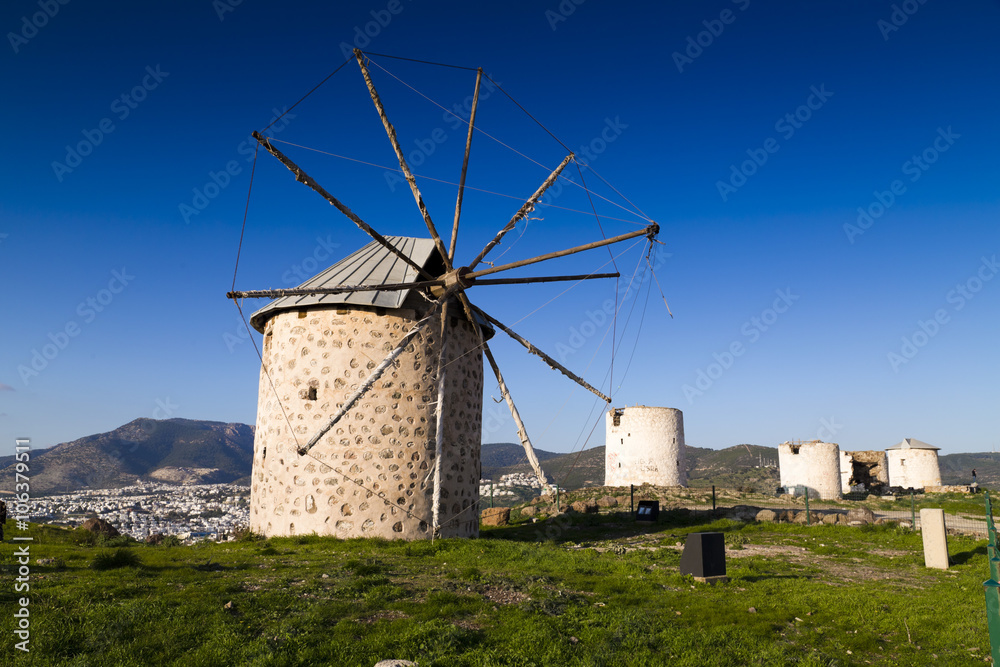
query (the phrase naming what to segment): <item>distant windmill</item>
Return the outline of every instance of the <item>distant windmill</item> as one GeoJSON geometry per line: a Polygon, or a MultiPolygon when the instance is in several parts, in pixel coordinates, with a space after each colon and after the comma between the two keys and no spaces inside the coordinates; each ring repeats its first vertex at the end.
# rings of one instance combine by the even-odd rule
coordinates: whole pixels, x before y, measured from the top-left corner
{"type": "Polygon", "coordinates": [[[516,425],[527,458],[543,486],[548,484],[509,389],[487,342],[495,326],[575,382],[610,404],[611,399],[470,301],[467,292],[473,287],[617,277],[618,273],[492,279],[487,276],[643,236],[653,242],[660,227],[654,223],[633,232],[510,263],[476,270],[484,259],[533,208],[575,156],[570,153],[475,258],[464,264],[456,263],[455,252],[482,74],[478,69],[449,245],[444,243],[430,215],[370,75],[365,54],[358,50],[354,56],[431,239],[382,236],[256,131],[252,134],[260,145],[367,234],[373,242],[294,289],[228,292],[231,299],[268,297],[278,299],[252,315],[251,322],[264,336],[251,498],[251,528],[270,536],[309,533],[406,539],[477,535],[482,405],[482,353],[486,356],[516,425]]]}

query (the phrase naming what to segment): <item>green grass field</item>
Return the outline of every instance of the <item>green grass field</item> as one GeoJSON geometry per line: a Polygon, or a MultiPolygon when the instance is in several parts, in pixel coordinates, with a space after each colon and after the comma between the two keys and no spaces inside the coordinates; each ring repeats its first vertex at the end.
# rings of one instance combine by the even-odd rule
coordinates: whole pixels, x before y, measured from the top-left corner
{"type": "MultiPolygon", "coordinates": [[[[920,535],[889,526],[864,527],[743,524],[725,520],[691,526],[681,513],[666,512],[658,525],[635,524],[624,514],[590,515],[483,530],[482,539],[410,543],[306,537],[185,546],[101,545],[82,532],[32,526],[30,594],[31,654],[15,652],[11,612],[1,619],[3,664],[61,665],[374,665],[379,659],[402,658],[427,666],[684,665],[970,665],[990,662],[981,583],[988,578],[985,540],[950,537],[951,571],[925,570],[920,535]],[[689,531],[718,530],[726,534],[729,583],[708,587],[678,573],[680,545],[689,531]]],[[[4,581],[12,582],[17,568],[9,542],[2,546],[4,581]]],[[[14,610],[19,593],[7,582],[0,593],[3,609],[14,610]]]]}

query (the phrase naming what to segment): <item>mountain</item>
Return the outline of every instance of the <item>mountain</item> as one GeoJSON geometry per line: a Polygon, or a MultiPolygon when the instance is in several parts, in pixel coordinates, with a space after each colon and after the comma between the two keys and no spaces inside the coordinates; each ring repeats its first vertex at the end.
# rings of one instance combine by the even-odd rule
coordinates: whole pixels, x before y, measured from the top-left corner
{"type": "MultiPolygon", "coordinates": [[[[706,486],[712,484],[736,488],[750,486],[765,488],[778,485],[777,468],[757,468],[761,460],[777,462],[777,448],[752,445],[739,445],[722,450],[715,450],[688,446],[685,450],[685,464],[690,486],[706,486]]],[[[536,454],[546,474],[566,489],[604,485],[605,447],[600,446],[568,454],[560,454],[536,449],[536,454]]],[[[522,446],[508,443],[482,445],[482,477],[496,480],[503,474],[533,472],[526,461],[522,446]]]]}
{"type": "Polygon", "coordinates": [[[943,485],[959,485],[972,483],[971,474],[972,469],[976,469],[979,485],[994,487],[1000,486],[1000,453],[958,453],[958,454],[939,455],[939,464],[943,485]]]}
{"type": "MultiPolygon", "coordinates": [[[[115,488],[133,484],[138,480],[154,480],[177,483],[224,483],[238,481],[249,476],[252,465],[254,428],[244,424],[179,419],[157,420],[144,418],[135,420],[110,432],[93,435],[32,452],[30,463],[31,490],[33,494],[68,492],[89,488],[115,488]]],[[[13,492],[15,480],[13,457],[4,457],[0,462],[0,490],[13,492]]]]}
{"type": "MultiPolygon", "coordinates": [[[[37,495],[75,491],[90,488],[114,488],[133,484],[139,480],[155,480],[177,484],[248,482],[252,464],[254,429],[250,425],[174,418],[169,420],[137,419],[114,430],[31,452],[30,475],[32,493],[37,495]]],[[[754,487],[760,490],[779,484],[777,468],[758,468],[760,461],[777,463],[777,448],[743,444],[721,450],[687,447],[685,461],[690,486],[716,485],[733,488],[754,487]]],[[[569,454],[535,450],[546,474],[567,489],[603,485],[605,448],[600,446],[569,454]]],[[[975,467],[980,484],[1000,487],[1000,454],[993,453],[945,454],[939,458],[943,484],[969,484],[972,471],[975,467]]],[[[484,443],[481,454],[483,478],[496,479],[511,472],[532,473],[520,444],[511,443],[484,443]]],[[[14,456],[0,457],[0,491],[13,491],[15,482],[14,456]]]]}

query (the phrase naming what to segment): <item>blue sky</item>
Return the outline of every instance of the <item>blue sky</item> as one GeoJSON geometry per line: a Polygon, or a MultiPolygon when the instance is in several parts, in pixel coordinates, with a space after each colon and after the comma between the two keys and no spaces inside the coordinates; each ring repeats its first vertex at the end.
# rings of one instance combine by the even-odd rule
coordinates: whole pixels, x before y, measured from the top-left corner
{"type": "MultiPolygon", "coordinates": [[[[714,448],[820,437],[850,449],[883,448],[911,436],[951,451],[989,451],[1000,445],[995,423],[1000,313],[998,198],[1000,133],[997,123],[1000,3],[985,0],[797,3],[754,0],[657,3],[543,2],[469,3],[402,0],[350,3],[189,2],[119,3],[7,2],[0,11],[5,153],[0,170],[0,275],[7,290],[0,364],[0,453],[10,453],[18,436],[42,447],[113,428],[139,416],[254,422],[259,362],[226,291],[230,290],[250,179],[253,129],[260,130],[342,63],[348,48],[483,69],[512,96],[591,166],[661,227],[655,272],[675,316],[671,319],[649,275],[626,294],[627,281],[644,261],[645,244],[615,246],[620,282],[475,288],[471,299],[625,404],[661,405],[683,409],[688,444],[714,448]],[[613,384],[608,380],[612,337],[603,307],[619,293],[613,384]]],[[[378,165],[371,166],[286,144],[276,144],[382,234],[427,235],[410,194],[388,170],[395,160],[355,64],[349,64],[272,128],[276,139],[378,165]]],[[[287,286],[364,245],[368,238],[264,153],[257,160],[237,283],[240,290],[287,286]]],[[[455,192],[459,172],[465,129],[405,84],[450,109],[471,95],[475,73],[373,56],[372,72],[439,228],[450,228],[455,192]]],[[[567,153],[497,90],[484,88],[476,125],[522,154],[476,134],[457,258],[468,262],[567,153]]],[[[562,452],[603,443],[602,404],[500,335],[493,346],[537,447],[562,452]]],[[[602,238],[584,191],[568,182],[491,256],[513,260],[602,238]]],[[[635,231],[644,220],[593,174],[585,171],[606,235],[635,231]]],[[[606,271],[610,254],[603,249],[525,269],[520,275],[606,271]]],[[[485,388],[485,442],[517,440],[495,386],[485,388]]]]}

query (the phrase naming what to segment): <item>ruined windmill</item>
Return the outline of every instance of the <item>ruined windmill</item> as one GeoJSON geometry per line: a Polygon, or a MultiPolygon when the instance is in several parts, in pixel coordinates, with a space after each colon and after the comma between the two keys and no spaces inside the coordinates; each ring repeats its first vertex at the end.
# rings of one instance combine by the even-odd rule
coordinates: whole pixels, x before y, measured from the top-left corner
{"type": "Polygon", "coordinates": [[[655,223],[634,232],[515,262],[476,270],[484,259],[535,205],[575,156],[570,153],[477,256],[463,266],[455,261],[455,251],[482,73],[478,69],[449,247],[444,243],[433,222],[370,75],[366,56],[356,49],[354,56],[431,238],[383,237],[321,186],[257,131],[252,134],[259,144],[372,238],[373,242],[293,289],[229,292],[228,298],[276,298],[251,316],[251,324],[264,335],[252,479],[250,528],[265,535],[317,534],[412,539],[477,535],[484,354],[514,419],[526,456],[542,483],[547,483],[515,405],[487,341],[499,328],[547,363],[610,404],[609,398],[490,315],[472,305],[466,292],[476,286],[617,277],[618,273],[528,278],[487,278],[493,274],[643,236],[654,239],[659,227],[655,223]]]}

